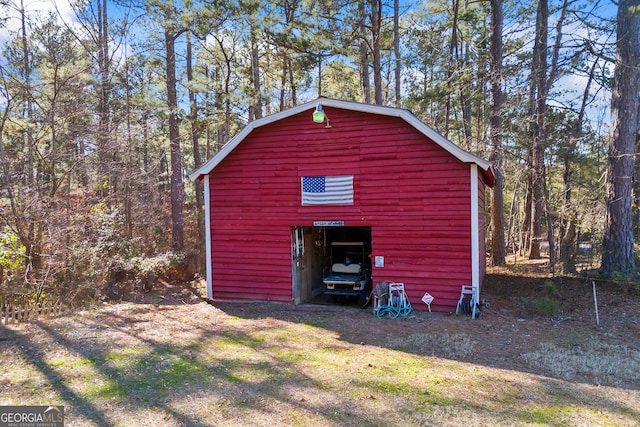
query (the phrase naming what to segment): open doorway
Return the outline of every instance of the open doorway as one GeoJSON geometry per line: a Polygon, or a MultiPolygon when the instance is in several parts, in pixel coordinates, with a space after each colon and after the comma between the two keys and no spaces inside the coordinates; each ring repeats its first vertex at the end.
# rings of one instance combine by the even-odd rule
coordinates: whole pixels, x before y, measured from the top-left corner
{"type": "Polygon", "coordinates": [[[315,302],[320,301],[341,303],[352,301],[356,305],[359,301],[359,295],[367,293],[364,288],[370,289],[371,255],[371,227],[319,226],[292,227],[292,269],[293,303],[298,304],[315,302]],[[338,277],[333,278],[334,284],[330,278],[326,284],[325,279],[332,275],[337,276],[339,272],[347,276],[358,274],[364,277],[359,279],[351,279],[354,283],[341,283],[338,277]],[[364,278],[368,274],[368,283],[364,283],[364,278]],[[354,280],[363,281],[356,284],[354,280]],[[335,265],[336,271],[332,270],[335,265]]]}

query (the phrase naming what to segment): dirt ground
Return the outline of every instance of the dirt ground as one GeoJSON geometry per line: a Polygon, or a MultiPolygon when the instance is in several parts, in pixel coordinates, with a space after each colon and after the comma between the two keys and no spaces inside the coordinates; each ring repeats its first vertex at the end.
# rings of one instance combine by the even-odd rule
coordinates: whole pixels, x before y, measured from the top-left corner
{"type": "Polygon", "coordinates": [[[181,285],[162,285],[132,301],[108,304],[53,319],[26,324],[0,326],[0,405],[45,404],[52,401],[64,404],[69,426],[149,425],[158,426],[264,425],[335,426],[388,425],[640,425],[640,313],[640,285],[597,281],[599,326],[596,321],[591,278],[551,278],[543,261],[490,269],[482,293],[482,317],[472,320],[470,316],[416,311],[406,317],[377,319],[370,310],[347,305],[299,305],[210,301],[202,298],[204,282],[181,285]]]}
{"type": "MultiPolygon", "coordinates": [[[[351,342],[384,345],[389,336],[397,336],[399,342],[408,339],[417,331],[435,336],[459,334],[473,338],[472,342],[454,342],[430,343],[428,351],[437,356],[451,357],[480,365],[550,376],[597,385],[606,384],[640,389],[640,373],[628,377],[618,372],[634,366],[611,366],[612,360],[608,359],[609,371],[570,368],[570,363],[589,357],[588,350],[593,348],[594,354],[624,352],[632,355],[631,360],[621,360],[614,363],[640,362],[640,284],[622,285],[596,280],[596,297],[598,305],[598,320],[596,316],[592,280],[585,277],[572,278],[552,277],[544,260],[537,263],[528,262],[516,268],[490,268],[481,295],[484,304],[479,319],[472,320],[470,316],[416,311],[406,318],[382,319],[373,323],[370,307],[363,310],[349,306],[333,306],[328,310],[335,311],[336,321],[326,326],[351,342]],[[553,343],[565,353],[558,360],[559,367],[535,360],[547,358],[548,347],[539,348],[540,343],[553,343]],[[532,303],[547,298],[558,301],[559,305],[556,313],[552,315],[534,307],[532,303]],[[469,345],[470,350],[450,348],[456,345],[469,345]]],[[[236,315],[255,319],[273,317],[284,320],[294,320],[301,312],[327,310],[325,306],[310,305],[297,307],[280,306],[272,304],[241,304],[217,302],[216,306],[236,315]]]]}
{"type": "MultiPolygon", "coordinates": [[[[558,364],[565,365],[590,356],[587,352],[592,349],[596,358],[599,353],[629,353],[633,362],[640,363],[640,283],[620,284],[599,279],[596,273],[583,272],[579,277],[554,277],[549,271],[547,260],[532,261],[522,260],[506,267],[489,267],[481,295],[482,304],[480,317],[473,321],[469,315],[456,315],[452,313],[433,313],[417,310],[405,318],[375,320],[370,306],[363,310],[350,303],[330,305],[325,303],[296,306],[274,303],[252,303],[209,301],[211,305],[229,314],[251,319],[277,319],[285,321],[303,321],[310,313],[318,316],[327,315],[335,320],[322,325],[350,342],[386,345],[390,336],[396,336],[398,342],[408,339],[417,331],[437,336],[458,334],[473,337],[473,341],[430,343],[429,350],[435,356],[454,357],[459,360],[497,368],[515,370],[593,384],[613,385],[640,389],[640,372],[630,376],[620,375],[618,368],[622,370],[631,366],[612,366],[601,375],[594,375],[594,369],[575,369],[568,366],[551,366],[548,362],[536,364],[536,358],[550,358],[538,347],[540,343],[552,343],[565,352],[564,358],[558,358],[558,364]],[[557,300],[557,311],[552,314],[534,305],[535,301],[557,300]],[[593,281],[596,281],[596,302],[593,293],[593,281]],[[468,349],[450,347],[468,345],[468,349]]],[[[140,296],[139,302],[158,304],[181,304],[205,301],[206,289],[205,281],[191,283],[189,288],[171,286],[158,288],[154,292],[140,296]]]]}
{"type": "MultiPolygon", "coordinates": [[[[521,370],[544,375],[549,375],[596,384],[602,383],[603,378],[598,378],[587,372],[564,372],[561,366],[550,370],[548,365],[524,362],[522,355],[537,350],[539,343],[553,343],[570,353],[575,349],[575,358],[585,357],[584,348],[593,348],[605,352],[628,351],[634,361],[640,361],[640,312],[637,307],[640,300],[640,284],[630,283],[624,285],[598,279],[595,273],[583,272],[582,277],[552,277],[545,261],[533,262],[523,262],[520,266],[489,269],[482,295],[490,305],[485,309],[479,322],[469,322],[467,332],[480,338],[476,344],[474,358],[479,358],[483,364],[521,370]],[[544,300],[549,297],[559,302],[557,313],[552,315],[530,306],[537,300],[544,300]],[[596,300],[594,301],[593,284],[595,280],[596,300]]],[[[613,366],[607,382],[640,389],[640,374],[628,380],[619,377],[613,366]]],[[[448,321],[456,321],[450,317],[448,321]]]]}
{"type": "MultiPolygon", "coordinates": [[[[406,318],[376,320],[369,307],[361,309],[349,304],[292,306],[274,303],[246,303],[215,301],[209,303],[229,314],[251,319],[277,319],[287,321],[303,321],[311,313],[326,315],[335,320],[322,325],[350,342],[387,346],[390,336],[396,336],[397,342],[410,342],[413,335],[428,333],[435,337],[450,336],[474,337],[471,341],[462,338],[460,342],[444,340],[440,343],[430,342],[428,348],[418,345],[416,351],[427,351],[436,356],[452,357],[458,360],[486,366],[549,376],[596,385],[613,385],[640,390],[640,372],[629,375],[620,373],[640,365],[640,283],[620,284],[599,279],[596,273],[583,272],[579,277],[554,277],[549,271],[547,260],[530,261],[522,260],[515,265],[504,267],[489,267],[481,296],[482,303],[480,319],[472,320],[470,316],[451,313],[432,313],[416,310],[406,318]],[[558,303],[557,310],[552,314],[546,311],[544,301],[551,299],[558,303]],[[586,360],[604,355],[619,354],[621,359],[603,357],[601,362],[586,360]],[[597,317],[593,291],[593,280],[596,284],[597,317]],[[535,301],[543,301],[541,309],[535,306],[535,301]],[[582,369],[570,366],[577,363],[583,365],[582,369]],[[557,366],[550,362],[550,358],[556,359],[557,366]],[[596,366],[600,363],[609,365],[605,367],[596,366]],[[557,354],[544,354],[550,351],[557,354]]],[[[185,303],[185,289],[176,295],[175,290],[167,289],[143,297],[144,302],[161,303],[185,303]]],[[[198,295],[206,295],[205,284],[203,280],[191,289],[198,295]]],[[[199,301],[189,294],[190,302],[199,301]]]]}

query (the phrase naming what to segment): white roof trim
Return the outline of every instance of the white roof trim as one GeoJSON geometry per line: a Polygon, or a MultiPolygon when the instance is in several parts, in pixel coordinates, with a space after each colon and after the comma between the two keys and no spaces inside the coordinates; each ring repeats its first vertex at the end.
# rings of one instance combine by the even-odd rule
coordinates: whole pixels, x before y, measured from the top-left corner
{"type": "Polygon", "coordinates": [[[319,98],[314,100],[251,122],[237,135],[226,144],[208,161],[189,175],[190,180],[194,181],[200,177],[208,174],[219,164],[255,129],[300,113],[309,110],[311,113],[319,102],[324,106],[354,111],[401,118],[462,162],[476,164],[482,169],[486,171],[491,168],[491,163],[459,147],[416,117],[411,111],[405,109],[346,101],[329,98],[319,98]]]}

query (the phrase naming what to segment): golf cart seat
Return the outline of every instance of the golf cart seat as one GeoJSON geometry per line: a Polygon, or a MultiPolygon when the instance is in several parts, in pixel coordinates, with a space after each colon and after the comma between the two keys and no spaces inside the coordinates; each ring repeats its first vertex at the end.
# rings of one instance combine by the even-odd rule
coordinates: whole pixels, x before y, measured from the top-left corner
{"type": "Polygon", "coordinates": [[[361,265],[357,264],[353,264],[353,263],[348,265],[343,263],[334,263],[332,266],[332,271],[333,273],[344,274],[359,274],[361,270],[361,265]]]}

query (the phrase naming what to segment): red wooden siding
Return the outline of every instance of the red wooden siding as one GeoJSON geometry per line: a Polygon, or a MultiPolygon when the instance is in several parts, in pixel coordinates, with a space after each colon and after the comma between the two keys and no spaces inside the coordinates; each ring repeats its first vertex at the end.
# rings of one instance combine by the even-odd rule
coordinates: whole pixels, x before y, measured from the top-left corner
{"type": "MultiPolygon", "coordinates": [[[[368,226],[372,228],[373,255],[385,256],[385,268],[374,268],[372,281],[391,280],[404,282],[411,302],[416,309],[427,309],[420,299],[426,291],[435,297],[432,310],[454,311],[462,284],[471,284],[471,247],[470,168],[401,119],[325,107],[332,126],[328,129],[312,122],[310,113],[299,114],[255,129],[210,174],[212,276],[213,298],[225,299],[275,300],[290,303],[292,295],[291,226],[312,226],[314,221],[343,220],[346,226],[368,226]],[[354,206],[301,206],[300,179],[304,175],[354,175],[354,206]]],[[[480,214],[484,212],[484,185],[481,177],[478,184],[481,191],[480,214]]],[[[484,257],[484,220],[481,224],[481,257],[484,257]]]]}

